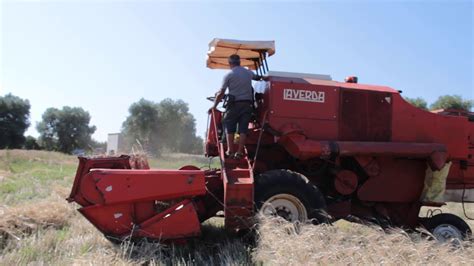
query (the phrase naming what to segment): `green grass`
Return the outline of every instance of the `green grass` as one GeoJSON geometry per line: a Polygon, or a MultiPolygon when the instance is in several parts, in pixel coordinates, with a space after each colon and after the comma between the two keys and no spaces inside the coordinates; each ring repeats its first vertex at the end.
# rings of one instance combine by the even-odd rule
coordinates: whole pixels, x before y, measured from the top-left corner
{"type": "Polygon", "coordinates": [[[57,153],[34,151],[28,156],[25,151],[15,150],[7,150],[0,153],[0,171],[2,171],[2,179],[0,183],[0,202],[10,205],[29,200],[40,199],[44,198],[50,195],[51,191],[54,186],[70,186],[77,166],[74,161],[74,157],[57,153]]]}

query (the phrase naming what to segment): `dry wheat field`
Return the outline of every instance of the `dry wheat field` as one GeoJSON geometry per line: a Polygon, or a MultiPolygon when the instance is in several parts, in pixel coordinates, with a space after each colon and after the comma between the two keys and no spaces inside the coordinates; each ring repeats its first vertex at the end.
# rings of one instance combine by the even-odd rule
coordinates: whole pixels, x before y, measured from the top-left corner
{"type": "MultiPolygon", "coordinates": [[[[74,209],[78,207],[63,200],[68,195],[77,162],[75,157],[57,153],[37,151],[3,150],[0,154],[0,265],[112,265],[212,264],[241,265],[253,264],[276,265],[344,265],[352,264],[369,265],[377,264],[396,265],[416,264],[451,265],[474,265],[474,247],[469,241],[458,245],[442,244],[426,240],[427,236],[417,233],[408,233],[395,228],[386,233],[379,228],[339,221],[331,225],[314,226],[310,225],[295,225],[276,219],[263,219],[253,241],[243,238],[239,238],[225,233],[220,217],[212,219],[203,224],[203,237],[190,241],[186,246],[165,246],[155,243],[131,243],[125,242],[121,245],[114,245],[107,240],[74,209]]],[[[153,167],[176,168],[184,164],[206,165],[208,161],[204,158],[185,155],[172,155],[150,162],[153,167]]],[[[450,204],[442,209],[461,215],[462,211],[460,204],[450,204]]],[[[468,214],[474,216],[474,205],[466,205],[468,214]]],[[[474,229],[474,222],[468,222],[474,229]]]]}

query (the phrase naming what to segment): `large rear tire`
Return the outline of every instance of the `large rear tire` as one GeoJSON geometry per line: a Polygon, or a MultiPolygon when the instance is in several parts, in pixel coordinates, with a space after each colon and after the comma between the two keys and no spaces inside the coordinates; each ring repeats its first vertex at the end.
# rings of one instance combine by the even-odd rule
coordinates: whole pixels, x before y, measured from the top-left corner
{"type": "Polygon", "coordinates": [[[260,175],[256,178],[255,185],[255,199],[256,208],[260,214],[267,216],[279,216],[291,222],[306,222],[310,219],[314,224],[327,223],[329,220],[326,211],[326,203],[323,195],[316,186],[309,182],[307,178],[301,174],[288,170],[271,170],[260,175]]]}
{"type": "Polygon", "coordinates": [[[440,242],[450,241],[454,239],[463,240],[467,240],[472,236],[472,232],[468,224],[464,220],[457,216],[449,213],[441,213],[426,219],[422,223],[425,228],[440,242]]]}

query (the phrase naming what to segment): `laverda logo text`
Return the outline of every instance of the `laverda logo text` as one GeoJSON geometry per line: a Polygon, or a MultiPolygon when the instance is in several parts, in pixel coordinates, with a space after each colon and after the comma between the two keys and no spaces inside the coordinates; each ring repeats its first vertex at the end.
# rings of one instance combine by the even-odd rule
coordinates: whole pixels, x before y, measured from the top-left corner
{"type": "Polygon", "coordinates": [[[300,101],[311,102],[315,102],[324,103],[325,101],[325,92],[312,91],[306,90],[288,89],[284,89],[283,94],[284,92],[284,100],[300,101]]]}

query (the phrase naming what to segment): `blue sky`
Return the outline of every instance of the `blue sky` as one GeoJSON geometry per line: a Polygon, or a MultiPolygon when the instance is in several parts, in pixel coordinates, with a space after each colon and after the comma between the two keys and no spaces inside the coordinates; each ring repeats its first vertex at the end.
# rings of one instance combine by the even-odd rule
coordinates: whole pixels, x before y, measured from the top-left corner
{"type": "Polygon", "coordinates": [[[276,53],[269,61],[271,70],[329,74],[337,81],[349,75],[358,75],[360,83],[386,85],[403,91],[403,95],[410,97],[424,97],[430,104],[440,95],[456,94],[474,100],[473,68],[473,1],[312,1],[299,2],[201,1],[172,2],[154,1],[40,1],[0,0],[0,52],[0,95],[11,93],[30,100],[32,125],[27,133],[36,136],[35,126],[47,107],[80,106],[91,113],[93,123],[97,128],[94,139],[106,140],[107,133],[118,132],[127,115],[130,104],[142,98],[159,101],[165,98],[182,99],[189,103],[190,110],[196,118],[198,133],[204,135],[206,124],[206,112],[210,105],[205,97],[213,94],[219,86],[225,71],[206,69],[205,58],[208,42],[214,37],[255,40],[276,40],[276,53]]]}

